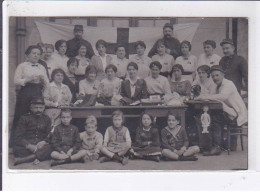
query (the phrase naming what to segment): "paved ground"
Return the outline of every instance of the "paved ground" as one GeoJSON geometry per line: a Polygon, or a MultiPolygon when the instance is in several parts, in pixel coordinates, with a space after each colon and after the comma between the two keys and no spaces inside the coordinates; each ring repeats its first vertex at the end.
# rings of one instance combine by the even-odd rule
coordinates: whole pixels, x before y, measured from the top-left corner
{"type": "Polygon", "coordinates": [[[229,156],[224,150],[221,155],[217,156],[202,156],[200,153],[198,156],[198,161],[162,161],[158,163],[157,162],[140,160],[129,160],[129,163],[125,166],[123,166],[119,163],[113,162],[99,163],[99,161],[94,161],[82,164],[80,163],[66,164],[50,168],[50,161],[44,161],[37,165],[34,165],[30,163],[13,166],[13,161],[14,159],[12,154],[10,154],[9,159],[9,165],[10,169],[25,169],[32,170],[39,169],[50,170],[48,169],[57,170],[238,170],[247,169],[248,158],[247,139],[248,138],[244,138],[245,151],[241,151],[240,144],[238,141],[238,150],[235,152],[231,152],[229,156]]]}

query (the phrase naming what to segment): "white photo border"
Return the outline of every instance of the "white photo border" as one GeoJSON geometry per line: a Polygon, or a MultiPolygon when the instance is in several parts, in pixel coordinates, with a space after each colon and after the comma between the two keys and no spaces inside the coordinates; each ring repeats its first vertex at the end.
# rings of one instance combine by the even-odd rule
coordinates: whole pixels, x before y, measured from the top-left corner
{"type": "Polygon", "coordinates": [[[260,50],[256,34],[260,34],[259,16],[257,13],[260,4],[257,2],[204,2],[163,2],[155,1],[149,2],[145,1],[141,2],[133,1],[129,2],[121,1],[108,2],[108,1],[87,2],[79,1],[74,2],[64,1],[43,1],[39,2],[35,1],[5,1],[3,4],[3,89],[3,123],[2,128],[3,136],[3,189],[8,190],[19,189],[34,190],[52,190],[56,189],[69,190],[75,189],[80,190],[132,190],[137,189],[142,190],[146,189],[153,190],[218,190],[229,190],[233,189],[238,190],[248,188],[260,188],[259,182],[260,174],[260,142],[260,133],[257,129],[256,119],[260,114],[258,97],[260,97],[260,93],[256,87],[260,80],[260,76],[256,76],[260,70],[256,63],[257,51],[260,50]],[[23,17],[30,16],[38,17],[57,16],[103,16],[114,17],[118,16],[125,17],[197,17],[247,17],[249,22],[249,51],[248,55],[249,69],[249,127],[248,156],[248,171],[196,171],[152,172],[130,171],[105,172],[79,171],[38,171],[42,173],[35,173],[35,171],[16,171],[10,172],[6,155],[8,148],[7,140],[8,138],[8,69],[8,60],[9,16],[19,16],[23,17]]]}

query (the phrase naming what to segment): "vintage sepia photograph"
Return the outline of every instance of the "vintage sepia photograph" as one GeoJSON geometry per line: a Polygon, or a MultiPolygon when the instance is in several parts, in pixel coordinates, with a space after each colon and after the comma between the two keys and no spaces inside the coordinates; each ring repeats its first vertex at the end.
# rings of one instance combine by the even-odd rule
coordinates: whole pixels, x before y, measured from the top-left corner
{"type": "Polygon", "coordinates": [[[242,17],[90,17],[51,17],[9,17],[8,109],[8,169],[13,170],[100,170],[104,171],[117,170],[248,170],[248,18],[242,17]]]}

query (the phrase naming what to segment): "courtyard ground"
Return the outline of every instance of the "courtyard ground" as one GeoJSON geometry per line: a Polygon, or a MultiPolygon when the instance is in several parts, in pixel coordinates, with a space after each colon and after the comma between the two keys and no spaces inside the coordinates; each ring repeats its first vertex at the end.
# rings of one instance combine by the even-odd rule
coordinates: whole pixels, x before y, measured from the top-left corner
{"type": "Polygon", "coordinates": [[[34,170],[38,169],[43,170],[172,170],[220,170],[246,170],[248,167],[248,155],[247,138],[244,138],[244,151],[242,151],[240,146],[240,142],[238,142],[238,149],[234,152],[230,152],[230,156],[226,151],[222,151],[221,155],[217,156],[202,156],[200,153],[198,156],[198,161],[163,161],[159,162],[139,160],[129,160],[129,163],[123,167],[120,163],[113,162],[99,163],[99,161],[95,161],[84,163],[85,164],[79,163],[65,164],[60,166],[50,167],[50,161],[46,161],[42,162],[37,165],[33,165],[32,163],[22,164],[13,167],[14,158],[12,154],[9,154],[9,168],[11,169],[34,170]]]}

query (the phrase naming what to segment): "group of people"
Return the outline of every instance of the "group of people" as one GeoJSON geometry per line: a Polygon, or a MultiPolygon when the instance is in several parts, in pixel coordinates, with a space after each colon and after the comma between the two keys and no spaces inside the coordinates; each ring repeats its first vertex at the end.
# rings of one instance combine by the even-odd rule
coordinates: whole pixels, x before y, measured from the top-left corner
{"type": "Polygon", "coordinates": [[[139,126],[136,130],[135,140],[133,144],[131,138],[128,128],[124,124],[124,114],[119,110],[112,112],[112,126],[107,127],[104,137],[97,129],[97,120],[94,115],[88,116],[85,122],[85,131],[80,134],[77,127],[71,124],[72,117],[70,109],[62,109],[60,114],[61,124],[57,125],[53,132],[51,129],[51,119],[43,113],[45,108],[44,98],[40,97],[34,97],[31,102],[31,112],[21,117],[18,124],[19,126],[15,133],[15,144],[13,151],[16,157],[14,165],[30,162],[37,164],[41,161],[52,159],[50,165],[53,166],[75,162],[86,162],[99,159],[101,163],[109,161],[116,161],[126,165],[128,162],[128,158],[133,159],[137,159],[150,160],[160,162],[162,156],[165,160],[197,161],[196,155],[200,150],[198,146],[189,146],[189,143],[185,128],[180,125],[181,117],[170,111],[167,119],[168,125],[163,128],[161,132],[161,140],[160,138],[159,131],[154,122],[154,118],[147,112],[142,113],[139,126]]]}
{"type": "MultiPolygon", "coordinates": [[[[149,99],[153,96],[159,97],[164,105],[174,105],[182,103],[187,99],[191,98],[192,86],[200,86],[199,96],[195,96],[197,100],[217,100],[223,104],[224,115],[212,115],[211,128],[214,132],[214,147],[207,155],[215,155],[220,153],[221,133],[223,129],[223,120],[236,120],[239,127],[247,122],[247,112],[246,107],[241,97],[241,89],[247,90],[248,80],[248,67],[247,62],[243,57],[236,55],[234,42],[230,39],[224,39],[220,44],[224,54],[223,58],[213,53],[217,43],[211,39],[203,42],[204,53],[197,57],[191,54],[191,43],[185,40],[180,43],[178,39],[173,37],[173,25],[166,23],[163,28],[163,39],[158,39],[146,57],[145,53],[146,46],[143,41],[137,41],[135,45],[136,54],[132,58],[127,59],[127,46],[119,44],[115,47],[116,58],[113,59],[110,55],[106,53],[107,43],[103,40],[98,40],[95,45],[98,52],[95,56],[92,46],[88,41],[83,39],[83,26],[75,24],[74,31],[75,37],[69,41],[59,40],[54,45],[40,43],[36,45],[29,46],[25,53],[27,60],[23,63],[19,64],[15,72],[14,81],[17,87],[17,98],[12,132],[13,144],[17,145],[16,135],[20,131],[22,116],[32,111],[31,99],[35,96],[43,96],[45,105],[44,112],[50,120],[51,130],[55,137],[57,127],[64,124],[62,117],[63,113],[61,107],[80,106],[125,105],[139,105],[143,99],[149,99]]],[[[112,154],[102,148],[101,152],[112,158],[112,154]]],[[[104,146],[108,137],[105,133],[104,146]]],[[[76,140],[78,148],[80,139],[76,140]]],[[[36,132],[39,126],[34,129],[30,129],[36,132]]],[[[51,156],[58,156],[52,152],[51,156]]],[[[73,130],[77,134],[73,127],[68,127],[73,130]]],[[[174,138],[178,134],[174,132],[174,138]]],[[[118,157],[122,159],[116,151],[118,157]]],[[[60,131],[64,131],[63,127],[60,131]]]]}

